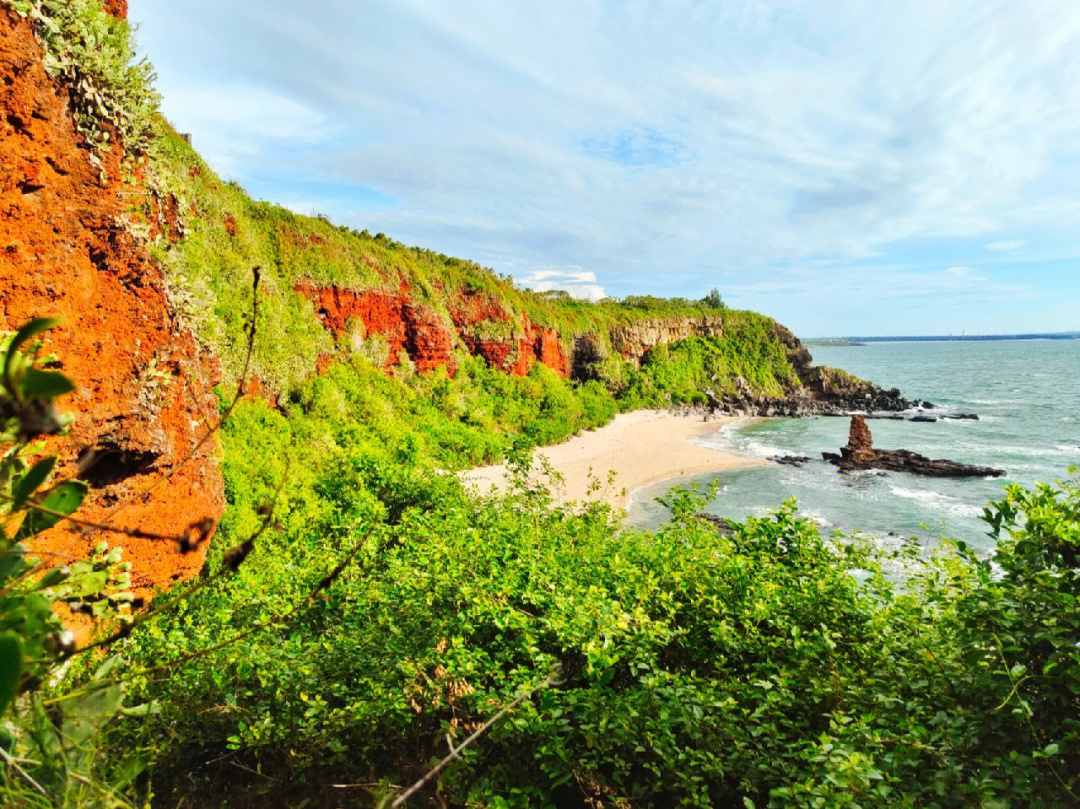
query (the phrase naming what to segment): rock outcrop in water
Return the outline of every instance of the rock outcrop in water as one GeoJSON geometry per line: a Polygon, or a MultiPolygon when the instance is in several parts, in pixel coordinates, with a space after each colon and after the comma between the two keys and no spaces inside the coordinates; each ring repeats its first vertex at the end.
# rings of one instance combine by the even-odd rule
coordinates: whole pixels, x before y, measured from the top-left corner
{"type": "Polygon", "coordinates": [[[881,450],[873,448],[873,439],[864,417],[860,415],[852,415],[848,445],[842,448],[839,454],[824,452],[823,458],[845,472],[874,469],[902,472],[926,476],[955,478],[970,477],[999,477],[1005,474],[1004,470],[989,467],[973,466],[947,460],[931,459],[908,450],[881,450]]]}

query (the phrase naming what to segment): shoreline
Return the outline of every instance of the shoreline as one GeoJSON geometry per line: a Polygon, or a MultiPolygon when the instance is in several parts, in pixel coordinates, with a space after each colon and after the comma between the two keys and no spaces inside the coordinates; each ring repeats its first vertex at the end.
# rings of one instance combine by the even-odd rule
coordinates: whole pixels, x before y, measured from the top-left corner
{"type": "MultiPolygon", "coordinates": [[[[534,472],[534,479],[545,481],[551,488],[556,504],[578,501],[603,501],[617,509],[626,510],[634,491],[665,480],[763,465],[766,461],[703,446],[692,440],[714,434],[723,426],[748,418],[735,416],[704,416],[699,412],[675,413],[665,410],[642,410],[617,415],[609,424],[595,430],[580,433],[559,444],[536,449],[534,456],[542,455],[564,481],[555,483],[542,473],[534,472]],[[614,485],[607,484],[610,472],[615,472],[614,485]]],[[[463,471],[460,476],[467,485],[483,494],[496,490],[505,490],[509,482],[505,463],[463,471]]]]}

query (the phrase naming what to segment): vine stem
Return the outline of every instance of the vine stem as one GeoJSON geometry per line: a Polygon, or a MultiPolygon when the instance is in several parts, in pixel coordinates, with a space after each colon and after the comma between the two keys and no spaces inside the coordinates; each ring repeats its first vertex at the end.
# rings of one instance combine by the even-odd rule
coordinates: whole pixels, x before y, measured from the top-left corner
{"type": "Polygon", "coordinates": [[[447,741],[450,752],[422,777],[397,797],[391,805],[391,809],[399,809],[453,761],[460,758],[459,753],[469,747],[489,731],[519,705],[539,691],[556,683],[558,679],[556,670],[543,681],[519,693],[516,697],[471,734],[456,749],[452,744],[448,734],[447,741]]]}

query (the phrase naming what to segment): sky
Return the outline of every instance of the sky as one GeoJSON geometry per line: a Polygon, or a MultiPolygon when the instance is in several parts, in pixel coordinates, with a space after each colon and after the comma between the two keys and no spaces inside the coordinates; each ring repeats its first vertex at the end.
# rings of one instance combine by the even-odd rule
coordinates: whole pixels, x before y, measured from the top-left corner
{"type": "Polygon", "coordinates": [[[139,48],[156,67],[163,111],[217,171],[263,199],[486,265],[535,290],[561,288],[586,298],[648,294],[699,298],[715,287],[728,305],[765,312],[806,336],[1002,333],[1080,330],[1080,2],[1011,2],[766,2],[427,0],[130,0],[139,48]]]}

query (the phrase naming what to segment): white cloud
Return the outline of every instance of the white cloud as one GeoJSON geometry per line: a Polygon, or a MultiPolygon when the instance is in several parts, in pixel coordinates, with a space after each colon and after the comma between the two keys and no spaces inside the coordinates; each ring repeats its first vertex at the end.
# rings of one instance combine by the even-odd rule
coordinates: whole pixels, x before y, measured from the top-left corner
{"type": "Polygon", "coordinates": [[[564,271],[547,269],[536,271],[527,276],[519,279],[522,286],[542,292],[557,290],[565,291],[575,298],[596,301],[606,297],[603,287],[596,283],[595,273],[586,271],[564,271]]]}
{"type": "Polygon", "coordinates": [[[182,130],[194,133],[194,145],[219,171],[242,173],[265,158],[270,148],[284,146],[292,149],[316,146],[329,138],[331,125],[327,115],[292,97],[244,82],[201,84],[197,86],[172,86],[166,82],[161,85],[164,114],[182,130]]]}
{"type": "Polygon", "coordinates": [[[1026,243],[1025,240],[1020,239],[1018,240],[1005,240],[992,242],[985,245],[985,249],[996,252],[1011,253],[1016,252],[1023,248],[1026,243]]]}
{"type": "MultiPolygon", "coordinates": [[[[553,267],[592,267],[595,281],[562,279],[586,289],[699,296],[720,281],[747,290],[746,305],[763,305],[784,294],[761,283],[832,285],[839,266],[857,267],[866,279],[863,307],[885,323],[897,316],[889,304],[901,283],[941,284],[943,263],[978,265],[988,249],[1002,266],[1028,244],[1061,256],[1080,253],[1080,159],[1080,5],[1071,0],[1034,0],[1021,6],[975,0],[821,4],[807,0],[682,4],[645,0],[636,3],[528,4],[473,0],[447,5],[424,0],[333,1],[331,14],[283,0],[189,1],[131,0],[131,17],[142,24],[140,38],[162,76],[166,111],[216,165],[278,200],[339,199],[350,223],[525,276],[553,267]],[[349,190],[359,187],[381,202],[349,205],[349,190]],[[934,251],[942,239],[953,248],[944,261],[934,251]],[[791,266],[807,268],[807,278],[789,279],[791,266]]],[[[958,304],[976,305],[960,284],[943,290],[958,304]]],[[[1038,286],[1037,270],[1017,270],[1012,279],[1038,286]]],[[[987,275],[983,290],[1010,281],[987,275]]]]}

